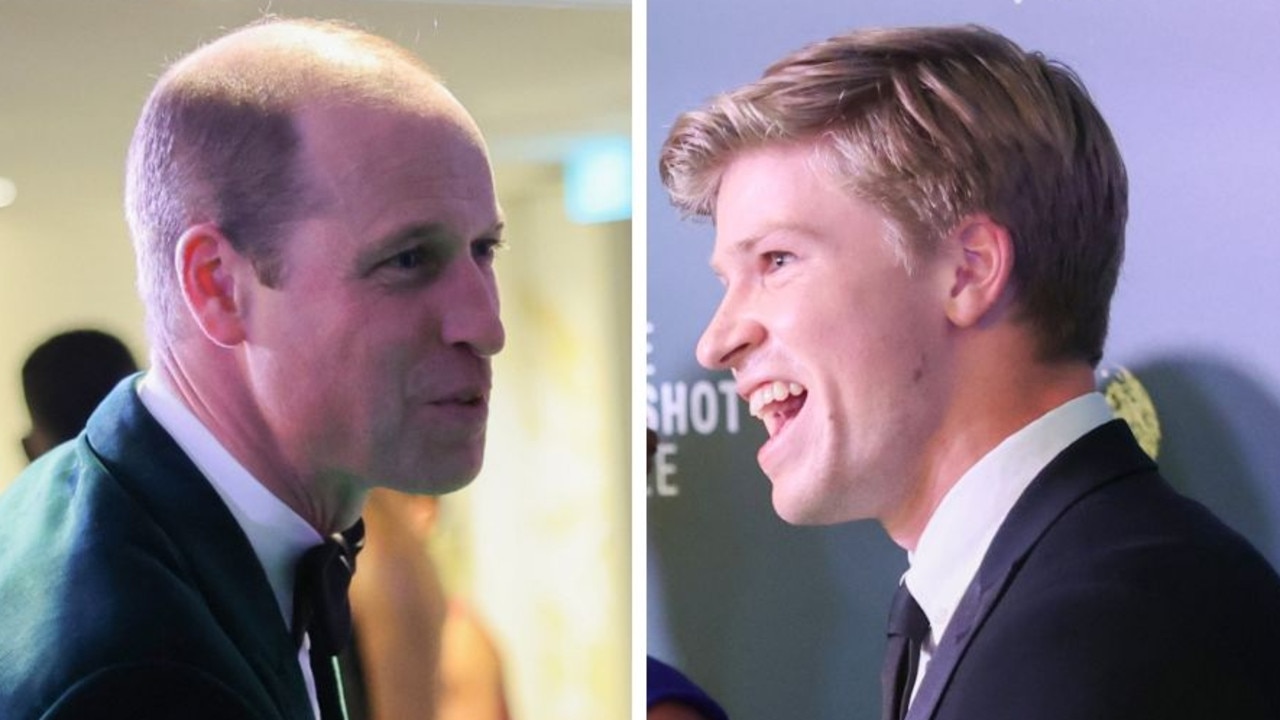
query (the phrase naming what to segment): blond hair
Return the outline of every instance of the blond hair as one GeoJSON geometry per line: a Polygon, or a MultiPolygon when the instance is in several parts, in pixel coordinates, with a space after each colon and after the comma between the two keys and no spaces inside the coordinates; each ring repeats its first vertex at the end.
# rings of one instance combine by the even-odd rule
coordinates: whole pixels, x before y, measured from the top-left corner
{"type": "Polygon", "coordinates": [[[1095,365],[1101,357],[1111,299],[1122,259],[1127,208],[1127,182],[1124,166],[1109,129],[1077,77],[1069,69],[979,26],[859,30],[810,45],[772,65],[760,80],[713,98],[705,107],[679,116],[661,150],[658,170],[674,204],[688,215],[713,216],[721,174],[739,153],[767,144],[812,141],[821,165],[854,194],[878,207],[890,220],[895,249],[904,260],[926,256],[967,214],[986,213],[1009,230],[1015,247],[1013,278],[1020,316],[1035,326],[1044,360],[1085,359],[1095,365]]]}

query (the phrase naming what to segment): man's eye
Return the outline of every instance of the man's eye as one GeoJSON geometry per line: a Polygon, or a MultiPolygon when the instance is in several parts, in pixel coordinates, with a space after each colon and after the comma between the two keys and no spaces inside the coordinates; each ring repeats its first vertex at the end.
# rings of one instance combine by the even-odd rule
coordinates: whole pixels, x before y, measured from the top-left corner
{"type": "Polygon", "coordinates": [[[402,250],[388,257],[376,268],[389,279],[394,280],[424,281],[435,277],[440,271],[444,261],[438,254],[426,247],[419,246],[402,250]]]}
{"type": "Polygon", "coordinates": [[[472,242],[472,254],[475,259],[487,262],[492,262],[500,248],[504,247],[504,243],[500,240],[496,239],[485,239],[472,242]]]}
{"type": "Polygon", "coordinates": [[[781,251],[771,251],[763,254],[763,258],[770,269],[775,269],[783,267],[794,261],[795,257],[792,253],[781,251]]]}
{"type": "Polygon", "coordinates": [[[421,267],[425,261],[425,251],[419,247],[400,252],[393,256],[388,260],[387,264],[395,269],[410,270],[421,267]]]}

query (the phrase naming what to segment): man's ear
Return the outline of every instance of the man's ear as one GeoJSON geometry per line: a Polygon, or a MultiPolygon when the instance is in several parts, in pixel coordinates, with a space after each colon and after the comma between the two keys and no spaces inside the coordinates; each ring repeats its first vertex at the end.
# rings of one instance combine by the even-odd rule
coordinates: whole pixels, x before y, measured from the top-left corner
{"type": "Polygon", "coordinates": [[[948,318],[957,327],[969,327],[980,323],[1001,301],[1009,289],[1015,259],[1012,240],[1007,229],[985,214],[965,216],[952,232],[948,239],[955,254],[954,275],[946,306],[948,318]]]}
{"type": "Polygon", "coordinates": [[[244,310],[237,288],[237,282],[244,282],[243,266],[252,266],[233,247],[217,226],[209,223],[189,227],[178,240],[175,253],[175,265],[183,297],[194,320],[209,340],[223,347],[232,347],[245,339],[244,310]]]}

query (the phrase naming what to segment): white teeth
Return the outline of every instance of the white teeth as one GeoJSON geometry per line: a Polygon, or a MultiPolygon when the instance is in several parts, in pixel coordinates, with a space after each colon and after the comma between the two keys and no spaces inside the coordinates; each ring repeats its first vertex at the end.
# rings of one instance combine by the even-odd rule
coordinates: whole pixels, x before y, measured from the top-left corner
{"type": "Polygon", "coordinates": [[[805,393],[806,389],[801,384],[794,382],[774,381],[760,385],[749,397],[749,412],[754,417],[761,418],[763,409],[769,404],[782,401],[791,396],[798,396],[805,393]]]}

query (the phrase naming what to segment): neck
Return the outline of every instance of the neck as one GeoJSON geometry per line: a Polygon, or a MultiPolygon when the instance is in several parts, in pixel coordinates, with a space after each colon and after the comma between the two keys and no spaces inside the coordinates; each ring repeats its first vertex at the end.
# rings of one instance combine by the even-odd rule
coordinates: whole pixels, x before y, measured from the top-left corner
{"type": "MultiPolygon", "coordinates": [[[[251,385],[239,370],[234,349],[184,348],[180,346],[155,350],[151,359],[151,375],[182,403],[235,459],[265,488],[324,536],[350,527],[359,518],[367,492],[354,478],[337,476],[327,477],[321,473],[308,471],[303,464],[290,458],[252,394],[251,385]]],[[[206,342],[201,338],[189,343],[206,342]]]]}
{"type": "Polygon", "coordinates": [[[1003,441],[1046,413],[1094,389],[1093,370],[1086,362],[1045,364],[1026,354],[1012,362],[1007,350],[982,362],[967,363],[968,372],[958,373],[954,390],[933,441],[922,453],[922,462],[914,482],[908,483],[908,490],[894,509],[880,518],[889,536],[905,550],[914,551],[921,535],[939,504],[965,473],[1003,441]]]}

